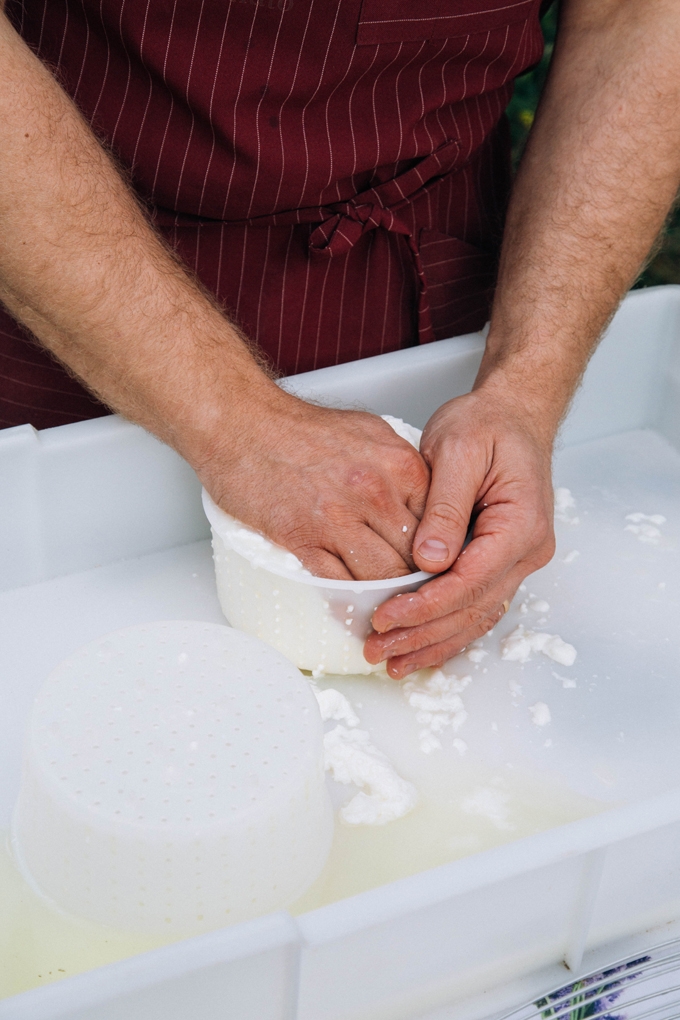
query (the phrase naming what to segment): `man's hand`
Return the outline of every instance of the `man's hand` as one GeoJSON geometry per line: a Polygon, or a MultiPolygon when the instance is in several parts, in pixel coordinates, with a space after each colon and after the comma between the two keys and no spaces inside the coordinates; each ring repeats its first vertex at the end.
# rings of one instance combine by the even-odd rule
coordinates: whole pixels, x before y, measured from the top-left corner
{"type": "Polygon", "coordinates": [[[374,613],[375,634],[368,639],[365,655],[373,663],[389,657],[389,673],[398,678],[418,667],[439,664],[498,621],[503,601],[511,598],[523,577],[547,562],[553,552],[550,459],[553,438],[592,350],[623,294],[630,287],[663,222],[680,182],[680,21],[674,0],[561,0],[559,32],[549,78],[519,172],[508,213],[498,281],[486,350],[474,392],[443,407],[427,425],[422,450],[432,470],[432,488],[424,517],[416,535],[414,559],[418,567],[447,570],[416,593],[391,600],[374,613]],[[476,515],[472,543],[459,555],[470,514],[476,515]]]}
{"type": "Polygon", "coordinates": [[[414,538],[414,561],[420,569],[445,572],[412,594],[395,597],[378,608],[373,617],[374,632],[367,641],[365,655],[372,664],[388,659],[388,673],[398,679],[419,668],[439,665],[492,628],[503,614],[502,602],[512,599],[522,579],[548,562],[554,551],[551,457],[552,435],[529,417],[517,401],[501,401],[482,387],[470,394],[450,401],[434,413],[425,430],[420,448],[433,473],[425,514],[414,538]],[[471,517],[475,520],[472,541],[462,549],[471,517]]]}
{"type": "Polygon", "coordinates": [[[233,443],[233,432],[199,473],[214,500],[230,514],[258,530],[295,554],[312,573],[323,577],[345,579],[374,579],[400,576],[415,570],[410,548],[426,503],[430,470],[418,452],[378,416],[362,412],[337,410],[310,405],[270,384],[266,402],[260,408],[254,394],[249,401],[248,417],[240,442],[233,443]]]}
{"type": "Polygon", "coordinates": [[[0,296],[0,301],[110,406],[153,432],[187,458],[218,505],[297,554],[312,572],[329,577],[380,578],[408,573],[414,568],[409,549],[425,503],[430,474],[423,458],[376,415],[314,407],[282,391],[261,367],[241,335],[154,234],[135,199],[75,107],[0,12],[0,296]]]}

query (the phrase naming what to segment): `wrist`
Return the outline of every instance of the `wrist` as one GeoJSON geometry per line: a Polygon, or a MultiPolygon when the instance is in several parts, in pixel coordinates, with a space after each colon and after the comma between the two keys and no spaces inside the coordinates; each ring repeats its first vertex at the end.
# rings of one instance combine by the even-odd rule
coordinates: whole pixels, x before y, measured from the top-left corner
{"type": "Polygon", "coordinates": [[[472,391],[489,410],[489,414],[504,418],[509,428],[515,423],[523,432],[529,432],[540,446],[551,452],[556,434],[568,404],[568,398],[545,381],[543,386],[538,378],[528,382],[526,371],[516,372],[510,367],[500,366],[484,372],[480,372],[472,391]]]}
{"type": "Polygon", "coordinates": [[[172,444],[189,462],[204,484],[216,473],[221,475],[227,472],[245,456],[269,421],[274,417],[285,400],[290,399],[252,358],[250,364],[229,364],[225,355],[221,360],[226,361],[213,372],[210,387],[199,387],[188,420],[179,425],[177,437],[172,444]]]}
{"type": "Polygon", "coordinates": [[[553,334],[522,339],[507,337],[492,330],[489,335],[483,359],[472,392],[479,392],[490,405],[506,408],[509,413],[518,415],[537,437],[551,444],[566,413],[586,363],[586,355],[575,354],[573,342],[567,337],[561,340],[553,334]]]}

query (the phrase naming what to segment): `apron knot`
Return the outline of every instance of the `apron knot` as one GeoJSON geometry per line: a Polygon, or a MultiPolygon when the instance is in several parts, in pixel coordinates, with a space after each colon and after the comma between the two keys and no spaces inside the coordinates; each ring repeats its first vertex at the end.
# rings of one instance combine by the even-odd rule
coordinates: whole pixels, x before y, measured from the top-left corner
{"type": "Polygon", "coordinates": [[[395,214],[392,210],[374,202],[350,200],[323,207],[325,217],[312,232],[309,239],[309,247],[312,253],[328,257],[344,254],[352,248],[363,234],[380,227],[393,232],[408,235],[410,230],[395,214]]]}

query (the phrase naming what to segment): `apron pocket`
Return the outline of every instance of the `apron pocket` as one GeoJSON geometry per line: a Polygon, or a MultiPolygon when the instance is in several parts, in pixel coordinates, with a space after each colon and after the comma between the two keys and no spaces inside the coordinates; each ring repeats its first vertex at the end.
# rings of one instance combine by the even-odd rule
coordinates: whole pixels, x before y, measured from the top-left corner
{"type": "Polygon", "coordinates": [[[363,0],[357,35],[357,45],[364,45],[416,41],[460,36],[489,31],[520,21],[526,20],[538,11],[538,0],[363,0]]]}

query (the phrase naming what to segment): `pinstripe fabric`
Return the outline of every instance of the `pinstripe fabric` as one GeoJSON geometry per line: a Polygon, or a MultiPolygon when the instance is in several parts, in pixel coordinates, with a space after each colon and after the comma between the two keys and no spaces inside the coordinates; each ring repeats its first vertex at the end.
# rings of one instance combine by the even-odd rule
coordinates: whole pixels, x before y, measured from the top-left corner
{"type": "MultiPolygon", "coordinates": [[[[541,56],[538,0],[243,0],[8,0],[8,12],[29,44],[51,65],[90,121],[131,170],[133,182],[167,239],[283,372],[291,373],[366,356],[482,326],[486,317],[509,182],[505,110],[514,78],[541,56]]],[[[0,425],[29,419],[39,428],[104,412],[5,316],[0,319],[0,425]]]]}

